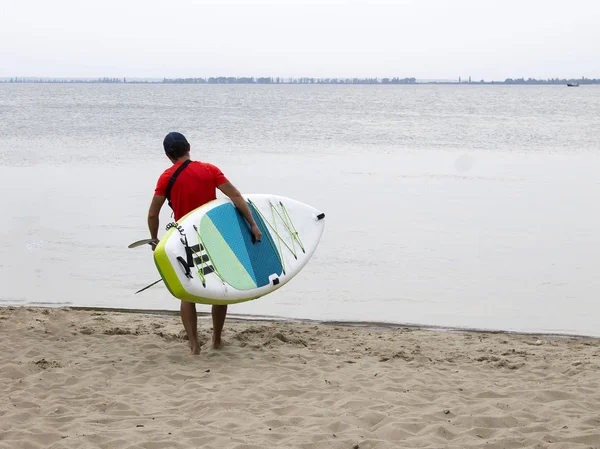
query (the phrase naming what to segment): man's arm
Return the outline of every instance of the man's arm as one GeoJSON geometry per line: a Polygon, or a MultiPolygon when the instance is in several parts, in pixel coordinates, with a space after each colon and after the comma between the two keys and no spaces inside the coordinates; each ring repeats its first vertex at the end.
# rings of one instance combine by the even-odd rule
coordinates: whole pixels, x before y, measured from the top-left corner
{"type": "Polygon", "coordinates": [[[148,225],[150,233],[151,239],[158,239],[159,219],[159,215],[161,208],[164,203],[166,199],[164,196],[154,195],[152,199],[148,214],[148,225]]]}
{"type": "Polygon", "coordinates": [[[248,205],[239,191],[228,181],[217,186],[221,191],[231,199],[235,206],[241,213],[250,225],[251,227],[251,231],[256,241],[261,242],[262,234],[255,221],[248,205]]]}

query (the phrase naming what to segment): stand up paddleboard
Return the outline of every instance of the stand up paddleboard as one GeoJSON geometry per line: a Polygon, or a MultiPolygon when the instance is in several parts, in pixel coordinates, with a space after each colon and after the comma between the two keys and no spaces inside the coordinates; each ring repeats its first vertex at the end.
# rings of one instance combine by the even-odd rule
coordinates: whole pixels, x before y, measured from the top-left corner
{"type": "MultiPolygon", "coordinates": [[[[310,206],[290,198],[267,194],[243,195],[262,234],[261,242],[254,242],[248,223],[229,199],[216,199],[192,211],[175,223],[169,225],[167,233],[161,238],[153,253],[154,261],[163,281],[173,296],[185,301],[208,304],[232,304],[259,298],[280,288],[288,282],[305,266],[316,250],[324,229],[324,214],[310,206]]],[[[151,241],[140,241],[133,245],[156,244],[151,241]]]]}

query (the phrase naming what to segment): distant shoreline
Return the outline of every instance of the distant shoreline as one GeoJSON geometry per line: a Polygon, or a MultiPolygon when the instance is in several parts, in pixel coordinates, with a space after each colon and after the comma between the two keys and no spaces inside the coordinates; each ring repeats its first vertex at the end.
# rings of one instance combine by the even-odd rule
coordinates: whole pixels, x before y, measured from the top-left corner
{"type": "Polygon", "coordinates": [[[301,77],[297,78],[269,77],[245,77],[169,78],[158,79],[150,78],[141,78],[127,79],[126,77],[120,78],[58,78],[15,77],[11,78],[0,78],[0,84],[249,84],[272,85],[295,85],[299,84],[306,85],[571,85],[575,87],[583,85],[600,85],[600,79],[591,79],[582,77],[581,79],[540,79],[508,78],[503,81],[489,81],[481,80],[477,81],[465,80],[422,80],[412,78],[315,78],[301,77]]]}

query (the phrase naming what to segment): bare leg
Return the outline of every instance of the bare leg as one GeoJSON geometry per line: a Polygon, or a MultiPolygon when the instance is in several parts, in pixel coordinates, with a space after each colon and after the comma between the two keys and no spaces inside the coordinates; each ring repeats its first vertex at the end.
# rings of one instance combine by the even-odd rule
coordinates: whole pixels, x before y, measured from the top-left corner
{"type": "Polygon", "coordinates": [[[198,342],[197,323],[197,316],[195,303],[185,301],[181,301],[181,319],[187,334],[192,354],[197,356],[200,352],[200,347],[198,342]]]}
{"type": "Polygon", "coordinates": [[[213,305],[212,308],[213,332],[213,349],[220,349],[223,345],[221,338],[221,334],[224,324],[226,318],[227,310],[227,305],[213,305]]]}

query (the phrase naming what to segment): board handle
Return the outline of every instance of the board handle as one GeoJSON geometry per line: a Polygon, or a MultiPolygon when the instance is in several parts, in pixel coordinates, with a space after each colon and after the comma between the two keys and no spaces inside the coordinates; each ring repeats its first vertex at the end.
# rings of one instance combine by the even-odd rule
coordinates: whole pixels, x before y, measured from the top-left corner
{"type": "Polygon", "coordinates": [[[192,279],[194,277],[192,277],[190,268],[187,263],[187,262],[183,257],[179,256],[178,255],[177,259],[185,270],[185,274],[188,279],[192,279]]]}

